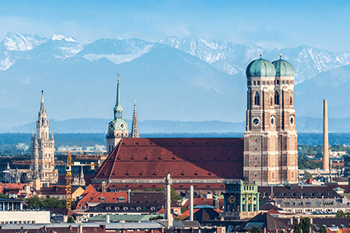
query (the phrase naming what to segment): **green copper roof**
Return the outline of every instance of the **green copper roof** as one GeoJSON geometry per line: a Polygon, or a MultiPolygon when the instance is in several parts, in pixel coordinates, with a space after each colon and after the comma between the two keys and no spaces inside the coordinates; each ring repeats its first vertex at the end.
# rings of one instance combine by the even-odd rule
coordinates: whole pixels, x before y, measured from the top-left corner
{"type": "Polygon", "coordinates": [[[115,130],[119,130],[128,131],[128,126],[127,122],[122,119],[118,119],[111,121],[109,124],[109,129],[115,130]]]}
{"type": "Polygon", "coordinates": [[[267,60],[261,58],[251,62],[248,66],[246,70],[246,73],[247,77],[275,77],[276,72],[275,68],[273,64],[267,60]]]}
{"type": "Polygon", "coordinates": [[[280,60],[273,61],[272,64],[274,65],[276,72],[276,76],[280,77],[281,76],[290,76],[294,77],[295,75],[295,70],[294,68],[289,62],[282,59],[278,59],[280,60]]]}

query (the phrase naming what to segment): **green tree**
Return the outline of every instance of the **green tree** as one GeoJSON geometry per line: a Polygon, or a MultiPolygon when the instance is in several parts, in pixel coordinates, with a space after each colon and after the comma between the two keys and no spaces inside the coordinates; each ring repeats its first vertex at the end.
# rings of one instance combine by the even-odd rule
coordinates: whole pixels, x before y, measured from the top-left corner
{"type": "Polygon", "coordinates": [[[188,208],[184,206],[181,208],[181,214],[182,214],[187,211],[188,208]]]}
{"type": "Polygon", "coordinates": [[[308,173],[310,172],[304,171],[305,172],[304,175],[305,179],[312,178],[313,178],[312,175],[313,174],[308,173]]]}
{"type": "Polygon", "coordinates": [[[9,195],[8,195],[1,193],[0,192],[0,197],[3,198],[9,198],[9,195]]]}
{"type": "Polygon", "coordinates": [[[177,193],[175,189],[171,189],[171,198],[178,201],[181,201],[182,199],[181,195],[177,193]]]}
{"type": "Polygon", "coordinates": [[[261,229],[255,226],[253,226],[251,230],[251,233],[261,233],[261,229]]]}
{"type": "Polygon", "coordinates": [[[75,223],[75,221],[73,217],[71,216],[70,216],[67,221],[67,223],[75,223]]]}
{"type": "Polygon", "coordinates": [[[310,219],[306,217],[304,218],[302,218],[300,224],[303,233],[310,233],[310,228],[311,226],[310,219]]]}
{"type": "Polygon", "coordinates": [[[346,212],[345,214],[342,210],[338,210],[336,214],[336,218],[342,218],[346,217],[346,212]]]}
{"type": "Polygon", "coordinates": [[[296,222],[294,226],[294,233],[301,233],[301,229],[300,225],[296,222]]]}
{"type": "Polygon", "coordinates": [[[326,228],[322,225],[319,231],[319,233],[327,233],[327,232],[326,228]]]}

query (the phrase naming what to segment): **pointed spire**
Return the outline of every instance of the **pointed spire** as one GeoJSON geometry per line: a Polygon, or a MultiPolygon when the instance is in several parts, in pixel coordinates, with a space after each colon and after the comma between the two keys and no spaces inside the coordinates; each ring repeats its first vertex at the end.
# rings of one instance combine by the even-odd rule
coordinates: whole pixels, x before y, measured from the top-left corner
{"type": "Polygon", "coordinates": [[[40,110],[41,112],[45,111],[44,101],[43,90],[41,92],[41,103],[40,110]]]}
{"type": "Polygon", "coordinates": [[[134,100],[134,106],[133,119],[132,126],[131,137],[134,138],[139,138],[138,120],[137,119],[136,103],[136,100],[134,100]]]}
{"type": "Polygon", "coordinates": [[[54,135],[52,130],[51,139],[52,141],[54,139],[54,135]]]}
{"type": "MultiPolygon", "coordinates": [[[[117,89],[116,102],[115,106],[113,110],[114,110],[114,117],[115,121],[117,119],[122,119],[123,117],[123,109],[121,105],[120,98],[120,91],[119,82],[119,78],[117,80],[117,89]]],[[[119,72],[117,76],[119,77],[119,76],[119,72]]]]}

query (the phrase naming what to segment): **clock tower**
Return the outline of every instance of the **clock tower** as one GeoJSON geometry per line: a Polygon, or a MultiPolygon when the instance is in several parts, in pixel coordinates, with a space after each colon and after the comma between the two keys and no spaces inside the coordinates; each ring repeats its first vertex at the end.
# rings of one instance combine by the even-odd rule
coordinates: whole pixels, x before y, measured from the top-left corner
{"type": "Polygon", "coordinates": [[[114,120],[110,121],[108,127],[108,131],[106,136],[107,142],[107,150],[108,154],[111,153],[114,148],[119,142],[121,139],[129,136],[128,124],[123,120],[123,109],[121,105],[120,99],[120,95],[119,78],[117,81],[117,88],[116,103],[114,109],[113,108],[114,114],[114,120]]]}
{"type": "Polygon", "coordinates": [[[297,133],[295,129],[294,88],[294,81],[295,71],[293,66],[288,62],[280,58],[272,63],[260,57],[249,64],[246,71],[248,88],[247,95],[246,130],[244,136],[244,166],[243,170],[245,179],[249,182],[257,181],[260,184],[279,184],[287,181],[290,183],[297,183],[298,170],[297,159],[297,133]]]}

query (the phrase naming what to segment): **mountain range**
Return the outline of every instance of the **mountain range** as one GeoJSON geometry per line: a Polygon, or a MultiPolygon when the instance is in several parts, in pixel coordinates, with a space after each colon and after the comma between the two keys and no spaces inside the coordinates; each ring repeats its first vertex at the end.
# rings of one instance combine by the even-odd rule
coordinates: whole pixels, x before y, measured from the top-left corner
{"type": "MultiPolygon", "coordinates": [[[[345,119],[350,117],[349,100],[346,94],[350,86],[349,76],[350,68],[350,52],[333,52],[306,46],[270,50],[254,45],[235,44],[230,42],[212,41],[201,39],[186,39],[171,37],[154,42],[145,41],[140,39],[112,39],[104,38],[88,43],[79,43],[73,38],[57,35],[48,37],[40,35],[23,35],[10,31],[0,43],[0,132],[16,131],[35,120],[40,103],[40,90],[44,90],[45,103],[49,118],[57,122],[73,118],[81,132],[91,132],[94,127],[86,118],[108,119],[113,117],[113,107],[115,103],[115,91],[117,74],[120,73],[121,98],[124,109],[124,118],[130,119],[132,115],[133,100],[137,100],[138,117],[141,121],[208,122],[241,122],[245,121],[246,99],[246,86],[245,69],[249,62],[258,58],[260,53],[270,61],[276,60],[280,54],[294,65],[296,72],[295,96],[297,116],[318,118],[322,117],[322,99],[327,98],[331,118],[345,119]]],[[[202,132],[216,132],[217,123],[210,128],[203,128],[202,132]]],[[[157,132],[157,126],[152,126],[149,132],[157,132]]],[[[188,126],[190,132],[192,126],[188,126]]]]}

